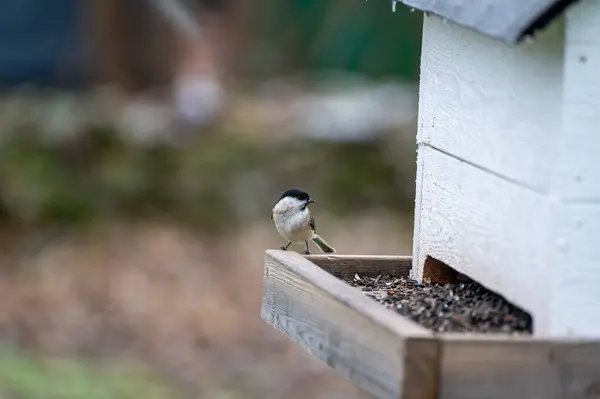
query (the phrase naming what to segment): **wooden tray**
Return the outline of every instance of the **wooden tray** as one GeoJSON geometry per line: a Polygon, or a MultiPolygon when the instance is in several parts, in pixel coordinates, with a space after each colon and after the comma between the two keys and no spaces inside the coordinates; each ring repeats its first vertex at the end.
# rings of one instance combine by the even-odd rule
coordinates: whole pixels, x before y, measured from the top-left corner
{"type": "Polygon", "coordinates": [[[319,255],[302,256],[292,251],[267,250],[265,257],[262,306],[262,318],[312,355],[378,398],[427,399],[439,398],[448,399],[579,399],[600,398],[600,339],[521,337],[481,334],[435,334],[366,297],[360,290],[339,279],[357,274],[373,277],[382,274],[407,277],[411,267],[411,257],[389,256],[319,255]]]}

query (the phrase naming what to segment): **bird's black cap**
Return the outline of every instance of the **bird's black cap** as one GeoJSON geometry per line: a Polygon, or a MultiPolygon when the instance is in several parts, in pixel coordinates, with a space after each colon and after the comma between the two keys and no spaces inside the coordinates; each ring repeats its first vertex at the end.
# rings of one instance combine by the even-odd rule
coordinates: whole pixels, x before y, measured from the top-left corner
{"type": "Polygon", "coordinates": [[[292,197],[302,201],[310,201],[312,200],[308,193],[298,189],[290,189],[282,193],[281,197],[278,199],[280,200],[286,197],[292,197]]]}

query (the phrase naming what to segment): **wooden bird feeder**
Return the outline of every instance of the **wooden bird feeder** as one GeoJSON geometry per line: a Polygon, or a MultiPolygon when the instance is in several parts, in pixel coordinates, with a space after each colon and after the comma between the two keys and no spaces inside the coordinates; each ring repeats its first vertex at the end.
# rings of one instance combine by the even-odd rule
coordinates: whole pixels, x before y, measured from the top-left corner
{"type": "MultiPolygon", "coordinates": [[[[378,398],[511,399],[523,398],[562,399],[600,398],[600,247],[594,237],[600,237],[600,0],[559,1],[545,0],[402,0],[407,6],[425,11],[419,100],[418,161],[413,257],[330,255],[302,255],[289,251],[266,252],[262,318],[317,358],[378,398]],[[531,336],[443,333],[434,333],[389,310],[342,281],[349,275],[410,277],[419,281],[434,271],[451,270],[471,278],[533,315],[534,330],[531,336]]],[[[437,281],[455,277],[440,275],[437,281]]]]}

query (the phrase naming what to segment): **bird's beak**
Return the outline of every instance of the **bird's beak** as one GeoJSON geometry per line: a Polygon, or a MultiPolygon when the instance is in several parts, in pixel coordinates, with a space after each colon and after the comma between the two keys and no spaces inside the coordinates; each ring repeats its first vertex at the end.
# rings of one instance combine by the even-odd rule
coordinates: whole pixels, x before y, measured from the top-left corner
{"type": "Polygon", "coordinates": [[[307,204],[314,203],[315,203],[315,200],[311,198],[310,197],[307,203],[307,204]]]}

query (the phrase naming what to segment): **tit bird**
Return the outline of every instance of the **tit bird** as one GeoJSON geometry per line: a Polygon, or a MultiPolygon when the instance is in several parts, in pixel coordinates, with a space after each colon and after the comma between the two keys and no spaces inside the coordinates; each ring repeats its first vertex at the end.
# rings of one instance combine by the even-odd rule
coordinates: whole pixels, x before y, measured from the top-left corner
{"type": "Polygon", "coordinates": [[[293,243],[304,243],[306,247],[304,254],[310,254],[309,241],[313,241],[320,250],[326,253],[334,253],[335,249],[325,242],[316,232],[315,220],[307,206],[315,202],[306,192],[296,189],[290,189],[283,193],[272,210],[271,218],[274,222],[278,232],[287,241],[287,245],[280,246],[280,249],[285,250],[293,243]]]}

